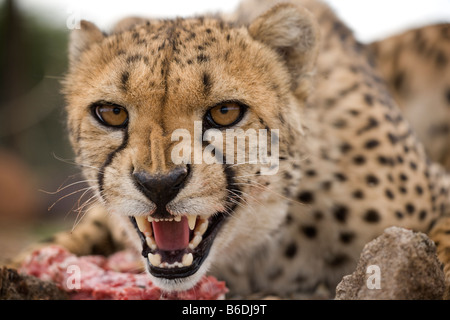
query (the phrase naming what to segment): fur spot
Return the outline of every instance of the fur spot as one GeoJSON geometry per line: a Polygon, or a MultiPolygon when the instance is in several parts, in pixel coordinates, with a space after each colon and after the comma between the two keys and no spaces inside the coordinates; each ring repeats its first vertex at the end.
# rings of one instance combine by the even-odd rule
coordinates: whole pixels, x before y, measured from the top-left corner
{"type": "Polygon", "coordinates": [[[396,90],[396,91],[400,91],[402,89],[404,81],[404,74],[403,72],[399,72],[394,76],[393,81],[393,85],[396,90]]]}
{"type": "Polygon", "coordinates": [[[335,173],[334,175],[337,180],[341,182],[343,182],[347,180],[347,177],[342,173],[335,173]]]}
{"type": "Polygon", "coordinates": [[[395,161],[390,157],[380,156],[378,156],[378,162],[382,165],[394,166],[395,165],[395,161]]]}
{"type": "Polygon", "coordinates": [[[285,180],[291,180],[293,178],[292,174],[288,172],[285,172],[284,171],[283,176],[285,180]]]}
{"type": "Polygon", "coordinates": [[[350,151],[352,148],[353,147],[349,144],[345,142],[346,143],[343,143],[340,147],[340,149],[342,153],[346,153],[350,151]]]}
{"type": "Polygon", "coordinates": [[[340,242],[344,243],[342,244],[347,244],[351,243],[355,236],[356,235],[352,232],[342,232],[341,234],[340,232],[339,238],[340,242]]]}
{"type": "Polygon", "coordinates": [[[370,210],[367,210],[363,218],[365,221],[370,223],[374,223],[378,222],[381,218],[377,210],[372,209],[368,209],[370,210]]]}
{"type": "Polygon", "coordinates": [[[140,55],[138,54],[137,54],[127,57],[126,61],[128,64],[136,62],[142,59],[143,57],[140,55]]]}
{"type": "Polygon", "coordinates": [[[346,128],[347,126],[347,121],[344,119],[338,119],[336,120],[331,124],[335,127],[335,128],[340,129],[346,128]]]}
{"type": "Polygon", "coordinates": [[[301,227],[300,228],[301,232],[308,238],[311,239],[315,238],[317,234],[317,229],[313,226],[303,226],[301,227]]]}
{"type": "Polygon", "coordinates": [[[333,210],[333,214],[335,218],[338,222],[345,223],[347,219],[349,212],[347,207],[341,205],[337,205],[333,210]]]}
{"type": "Polygon", "coordinates": [[[422,221],[426,218],[427,213],[426,210],[421,210],[419,213],[419,220],[422,221]]]}
{"type": "Polygon", "coordinates": [[[450,88],[447,88],[446,92],[445,93],[445,98],[447,102],[447,104],[449,104],[450,106],[450,88]]]}
{"type": "Polygon", "coordinates": [[[199,63],[203,63],[209,61],[209,57],[208,56],[203,54],[199,54],[197,57],[197,62],[199,63]]]}
{"type": "Polygon", "coordinates": [[[358,190],[354,191],[352,195],[354,197],[352,198],[358,199],[362,199],[364,198],[364,194],[362,190],[358,190]]]}
{"type": "Polygon", "coordinates": [[[325,259],[325,262],[328,266],[333,267],[338,267],[346,263],[350,260],[348,256],[344,254],[337,254],[329,258],[325,259]]]}
{"type": "Polygon", "coordinates": [[[322,189],[326,191],[330,190],[332,186],[332,182],[330,181],[323,181],[321,184],[322,189]]]}
{"type": "Polygon", "coordinates": [[[204,72],[202,77],[202,81],[204,88],[204,92],[206,95],[209,94],[210,91],[212,86],[211,76],[206,72],[204,72]]]}
{"type": "Polygon", "coordinates": [[[438,51],[436,54],[435,63],[436,61],[436,66],[439,68],[444,68],[446,66],[447,62],[447,58],[442,51],[438,51]]]}
{"type": "Polygon", "coordinates": [[[373,149],[375,148],[380,144],[378,140],[374,139],[370,139],[372,140],[368,140],[365,144],[365,148],[368,149],[373,149]]]}
{"type": "Polygon", "coordinates": [[[396,197],[394,195],[393,193],[390,189],[386,189],[385,192],[386,197],[392,200],[396,197]]]}
{"type": "Polygon", "coordinates": [[[368,185],[372,187],[378,185],[379,181],[377,177],[373,175],[367,175],[366,177],[366,181],[368,185]]]}
{"type": "Polygon", "coordinates": [[[375,118],[371,117],[370,117],[367,122],[368,122],[365,126],[358,130],[357,133],[359,135],[370,130],[375,128],[378,127],[378,122],[375,118]]]}
{"type": "Polygon", "coordinates": [[[124,71],[121,76],[121,87],[123,91],[127,91],[128,86],[128,82],[130,75],[128,71],[124,71]]]}
{"type": "Polygon", "coordinates": [[[366,162],[366,158],[362,155],[358,155],[353,158],[353,162],[357,165],[362,165],[366,162]]]}
{"type": "Polygon", "coordinates": [[[104,229],[105,227],[105,225],[101,222],[97,220],[94,220],[93,223],[93,225],[100,229],[104,229]]]}
{"type": "Polygon", "coordinates": [[[410,203],[407,203],[405,206],[406,212],[410,215],[412,215],[414,213],[415,209],[414,205],[410,203]]]}
{"type": "Polygon", "coordinates": [[[364,101],[365,101],[367,105],[372,106],[373,106],[374,102],[373,96],[369,94],[365,94],[364,97],[364,101]]]}
{"type": "Polygon", "coordinates": [[[313,214],[313,216],[316,221],[318,221],[322,220],[324,216],[322,212],[323,211],[316,210],[318,211],[314,211],[313,214]]]}
{"type": "Polygon", "coordinates": [[[395,145],[398,141],[398,137],[393,134],[389,132],[387,135],[389,140],[391,143],[391,144],[395,145]]]}
{"type": "Polygon", "coordinates": [[[420,185],[416,185],[415,190],[417,194],[418,195],[422,195],[423,193],[423,189],[420,185]]]}
{"type": "Polygon", "coordinates": [[[400,193],[405,194],[407,193],[407,188],[403,186],[400,186],[398,189],[400,193]]]}
{"type": "Polygon", "coordinates": [[[312,192],[308,191],[304,191],[299,194],[298,194],[297,198],[301,203],[306,204],[310,204],[314,202],[314,195],[312,192]]]}
{"type": "Polygon", "coordinates": [[[294,258],[297,253],[298,247],[297,249],[297,244],[295,242],[291,242],[286,248],[284,253],[287,258],[290,259],[294,258]]]}

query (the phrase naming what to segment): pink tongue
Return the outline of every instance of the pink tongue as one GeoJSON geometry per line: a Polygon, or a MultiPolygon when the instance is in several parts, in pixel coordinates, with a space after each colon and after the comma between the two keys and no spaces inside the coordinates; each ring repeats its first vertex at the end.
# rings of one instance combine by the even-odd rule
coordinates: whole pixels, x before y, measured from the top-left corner
{"type": "Polygon", "coordinates": [[[157,247],[162,250],[181,250],[187,248],[189,243],[189,228],[187,218],[183,216],[180,222],[172,221],[168,221],[152,222],[153,231],[157,247]]]}

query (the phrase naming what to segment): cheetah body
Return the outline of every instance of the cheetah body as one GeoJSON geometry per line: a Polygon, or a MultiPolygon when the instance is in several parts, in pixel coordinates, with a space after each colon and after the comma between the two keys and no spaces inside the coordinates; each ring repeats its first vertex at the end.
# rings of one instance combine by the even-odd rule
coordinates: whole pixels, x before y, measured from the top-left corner
{"type": "Polygon", "coordinates": [[[440,165],[432,163],[377,72],[366,48],[355,40],[350,30],[323,3],[306,0],[277,6],[258,18],[260,14],[273,5],[273,1],[244,3],[232,18],[211,17],[157,21],[124,20],[111,35],[105,36],[93,25],[86,23],[72,35],[70,71],[65,82],[70,137],[79,163],[96,194],[98,205],[72,235],[60,234],[53,239],[80,254],[88,254],[93,243],[101,245],[107,233],[115,244],[125,242],[141,251],[142,243],[128,216],[146,216],[155,208],[130,180],[130,171],[140,169],[159,174],[172,169],[168,154],[173,146],[169,133],[178,128],[191,129],[193,120],[200,119],[207,108],[221,101],[238,100],[250,106],[239,127],[245,129],[279,129],[280,144],[279,167],[277,175],[260,175],[261,167],[248,164],[225,167],[221,165],[192,165],[190,179],[170,205],[173,215],[193,211],[201,217],[209,217],[215,212],[226,211],[229,216],[220,228],[202,265],[195,274],[174,279],[152,275],[156,283],[169,290],[183,290],[194,285],[205,272],[210,272],[225,280],[233,295],[246,296],[256,293],[293,297],[300,292],[313,292],[323,284],[332,290],[344,275],[352,272],[363,246],[389,226],[395,225],[426,232],[449,211],[449,179],[440,165]],[[97,101],[106,101],[127,107],[129,118],[127,131],[102,127],[93,119],[88,107],[97,101]],[[88,232],[90,241],[79,240],[88,232]]]}

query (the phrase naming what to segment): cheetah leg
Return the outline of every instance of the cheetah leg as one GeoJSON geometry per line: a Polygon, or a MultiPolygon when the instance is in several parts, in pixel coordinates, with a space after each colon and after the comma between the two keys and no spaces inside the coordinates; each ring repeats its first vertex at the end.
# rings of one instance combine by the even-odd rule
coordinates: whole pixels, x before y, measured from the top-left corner
{"type": "Polygon", "coordinates": [[[444,299],[450,300],[450,217],[442,217],[436,224],[432,229],[429,234],[430,238],[434,241],[436,245],[438,258],[443,263],[444,269],[446,289],[444,295],[444,299]]]}
{"type": "Polygon", "coordinates": [[[18,268],[26,257],[31,252],[40,248],[54,244],[62,246],[71,252],[77,255],[86,255],[95,254],[108,255],[120,249],[120,245],[113,237],[108,225],[107,213],[100,207],[96,207],[91,209],[77,226],[71,231],[64,231],[57,233],[50,238],[37,243],[32,244],[7,263],[8,267],[18,268]]]}

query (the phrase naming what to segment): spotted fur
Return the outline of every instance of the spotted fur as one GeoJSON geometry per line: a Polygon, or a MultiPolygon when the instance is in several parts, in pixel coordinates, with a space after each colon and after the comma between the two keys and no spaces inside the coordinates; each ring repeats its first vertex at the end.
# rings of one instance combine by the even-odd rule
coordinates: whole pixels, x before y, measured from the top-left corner
{"type": "Polygon", "coordinates": [[[448,143],[450,136],[450,24],[443,23],[410,30],[398,35],[370,44],[369,48],[374,56],[377,64],[377,68],[386,81],[394,98],[402,109],[403,113],[416,132],[431,159],[444,165],[446,169],[450,169],[450,147],[448,143]]]}
{"type": "MultiPolygon", "coordinates": [[[[355,40],[350,30],[321,2],[304,0],[272,7],[275,1],[248,1],[230,18],[206,17],[170,20],[125,20],[110,34],[104,34],[91,23],[83,22],[80,29],[73,33],[70,49],[70,69],[65,82],[69,132],[78,163],[97,194],[98,206],[94,220],[87,220],[78,226],[69,247],[75,252],[86,254],[95,242],[89,234],[105,235],[114,245],[124,239],[138,250],[142,249],[140,241],[127,216],[147,215],[154,207],[132,182],[131,174],[139,169],[156,174],[168,173],[174,166],[169,159],[173,145],[169,134],[176,128],[191,130],[193,121],[201,119],[208,108],[223,100],[238,100],[249,106],[249,111],[239,124],[240,128],[279,129],[280,147],[279,169],[277,175],[261,175],[261,166],[246,163],[238,165],[192,165],[190,178],[171,205],[174,212],[193,212],[205,216],[224,211],[229,216],[220,230],[202,267],[192,276],[175,280],[155,278],[156,283],[171,291],[189,288],[208,270],[227,282],[232,294],[244,296],[256,293],[293,297],[300,292],[313,292],[324,285],[332,290],[344,275],[352,272],[363,246],[389,226],[396,225],[428,233],[436,223],[441,227],[429,234],[441,239],[438,248],[448,276],[448,232],[445,217],[449,211],[449,177],[441,166],[429,160],[422,145],[399,109],[384,81],[374,68],[374,61],[364,45],[355,40]],[[97,101],[108,101],[127,107],[130,117],[128,128],[121,130],[104,129],[93,117],[89,107],[97,101]]],[[[65,235],[58,235],[53,241],[59,243],[65,235]]]]}

